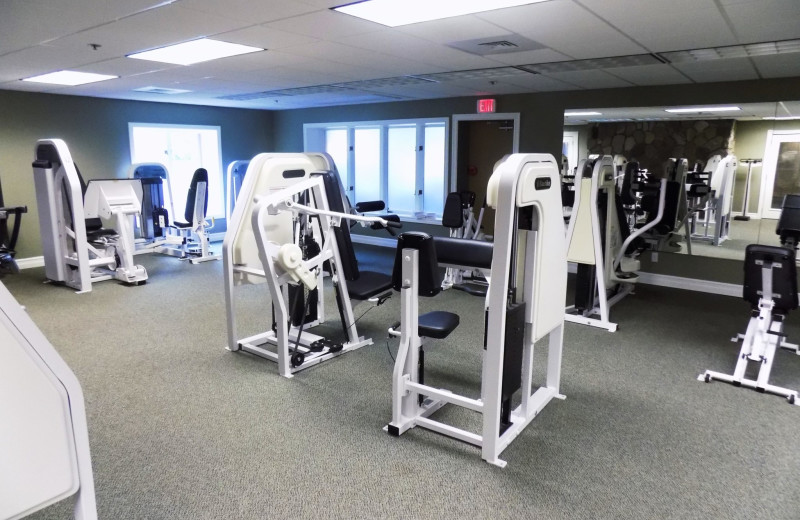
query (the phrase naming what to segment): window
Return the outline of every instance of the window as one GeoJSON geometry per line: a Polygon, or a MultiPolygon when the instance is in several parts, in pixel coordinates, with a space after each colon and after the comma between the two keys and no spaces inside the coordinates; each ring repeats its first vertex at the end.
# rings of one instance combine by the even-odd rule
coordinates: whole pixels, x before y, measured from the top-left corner
{"type": "MultiPolygon", "coordinates": [[[[130,123],[129,128],[132,163],[157,162],[165,165],[169,173],[171,193],[165,193],[165,198],[172,201],[174,215],[170,215],[171,219],[183,220],[187,194],[192,176],[197,168],[205,168],[209,175],[207,216],[214,217],[224,217],[223,192],[223,183],[220,138],[220,127],[206,126],[166,125],[139,123],[130,123]]],[[[168,209],[170,203],[165,199],[168,209]]]]}
{"type": "Polygon", "coordinates": [[[324,151],[330,154],[333,158],[352,203],[374,200],[384,200],[388,210],[407,219],[440,219],[449,185],[446,167],[448,122],[446,118],[401,120],[344,123],[304,124],[305,148],[307,152],[324,151]]]}

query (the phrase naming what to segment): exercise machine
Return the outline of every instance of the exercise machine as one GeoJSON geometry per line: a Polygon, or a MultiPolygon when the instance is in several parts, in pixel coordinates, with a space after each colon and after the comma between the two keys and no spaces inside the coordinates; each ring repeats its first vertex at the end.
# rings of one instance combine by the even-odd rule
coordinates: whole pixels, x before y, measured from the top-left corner
{"type": "Polygon", "coordinates": [[[20,230],[22,214],[27,213],[27,206],[6,206],[3,197],[2,187],[0,184],[0,277],[7,273],[17,273],[19,269],[15,259],[16,252],[15,250],[20,230]],[[13,226],[9,232],[9,221],[13,216],[13,226]]]}
{"type": "Polygon", "coordinates": [[[236,160],[229,164],[226,172],[227,184],[227,188],[226,221],[230,221],[231,216],[243,184],[245,175],[249,164],[249,160],[236,160]]]}
{"type": "Polygon", "coordinates": [[[137,163],[130,166],[126,177],[134,179],[140,179],[143,191],[141,215],[137,216],[134,227],[137,247],[136,254],[151,252],[150,250],[166,238],[170,219],[174,214],[174,207],[172,201],[172,193],[167,167],[160,163],[137,163]]]}
{"type": "Polygon", "coordinates": [[[24,310],[1,282],[0,285],[0,411],[0,520],[20,519],[57,502],[74,496],[74,519],[79,520],[93,520],[97,518],[96,502],[85,407],[81,386],[71,370],[24,310]]]}
{"type": "Polygon", "coordinates": [[[761,166],[762,162],[762,159],[742,159],[738,162],[741,164],[746,164],[748,168],[746,176],[742,211],[741,215],[734,216],[734,220],[741,221],[749,221],[750,217],[748,214],[749,197],[752,178],[752,170],[754,166],[761,166]]]}
{"type": "MultiPolygon", "coordinates": [[[[473,211],[476,196],[473,191],[450,192],[445,201],[442,219],[442,225],[449,229],[449,237],[468,240],[483,240],[483,235],[481,231],[481,225],[483,220],[485,203],[481,209],[476,221],[473,211]]],[[[443,289],[455,288],[477,296],[486,296],[486,280],[487,272],[474,269],[462,269],[450,266],[446,268],[445,275],[441,285],[443,289]]]]}
{"type": "Polygon", "coordinates": [[[389,331],[401,337],[392,377],[392,418],[385,430],[396,437],[417,426],[480,447],[483,460],[501,467],[507,463],[499,457],[504,450],[554,398],[563,398],[559,391],[564,319],[561,307],[552,303],[565,298],[567,275],[558,161],[550,154],[512,154],[494,170],[487,187],[487,204],[497,210],[494,243],[442,237],[446,247],[434,246],[434,239],[423,233],[402,233],[398,241],[393,278],[393,287],[401,292],[401,321],[389,331]],[[491,279],[486,305],[484,348],[480,395],[477,399],[424,384],[423,346],[427,339],[444,339],[459,325],[460,317],[452,312],[436,311],[419,315],[419,296],[433,296],[441,291],[436,258],[440,261],[463,263],[468,267],[490,267],[491,279]],[[481,414],[480,434],[433,419],[432,415],[449,403],[481,414]],[[534,343],[546,336],[548,341],[545,379],[542,385],[533,391],[534,343]],[[519,406],[511,406],[518,392],[519,406]]]}
{"type": "Polygon", "coordinates": [[[180,238],[179,252],[182,259],[188,259],[193,264],[220,259],[210,249],[210,242],[208,231],[214,227],[214,219],[209,223],[206,218],[208,202],[208,171],[204,168],[198,168],[193,174],[187,194],[184,216],[184,221],[174,219],[169,229],[170,232],[180,238]]]}
{"type": "Polygon", "coordinates": [[[724,157],[716,155],[709,159],[704,170],[710,177],[709,185],[710,191],[705,208],[701,210],[704,215],[703,234],[699,234],[694,225],[692,239],[708,241],[715,246],[719,246],[728,238],[731,218],[733,189],[737,164],[737,158],[730,154],[724,157]],[[709,231],[713,225],[713,234],[709,231]]]}
{"type": "Polygon", "coordinates": [[[229,351],[244,351],[277,362],[280,375],[285,377],[348,351],[372,344],[372,340],[358,335],[352,302],[372,300],[381,303],[390,295],[391,279],[389,275],[359,269],[350,240],[349,225],[342,223],[344,219],[399,226],[379,218],[354,215],[344,211],[339,178],[332,160],[327,154],[260,154],[252,159],[223,243],[223,254],[229,351]],[[238,339],[234,294],[236,285],[266,283],[275,316],[270,331],[238,339]],[[341,323],[347,340],[337,343],[308,331],[325,321],[324,300],[319,294],[323,287],[323,264],[330,270],[341,323]]]}
{"type": "Polygon", "coordinates": [[[745,277],[742,297],[752,305],[752,312],[745,334],[737,334],[731,341],[743,340],[733,375],[707,370],[697,378],[702,381],[709,382],[716,380],[785,397],[791,404],[800,405],[797,391],[769,384],[769,379],[778,347],[798,352],[798,345],[787,343],[783,328],[788,313],[798,307],[797,275],[794,249],[784,247],[753,244],[747,246],[745,253],[745,277]],[[756,363],[759,367],[756,379],[750,379],[745,374],[750,362],[756,363]]]}
{"type": "Polygon", "coordinates": [[[567,307],[565,319],[570,322],[602,328],[612,332],[616,331],[618,325],[610,321],[610,307],[632,292],[638,279],[639,261],[635,256],[641,251],[636,242],[641,236],[659,223],[663,217],[666,191],[666,178],[659,182],[657,210],[654,217],[635,231],[630,232],[621,201],[616,194],[617,185],[614,162],[611,156],[603,156],[580,161],[576,177],[575,201],[567,232],[567,261],[577,263],[577,273],[574,304],[567,307]]]}
{"type": "Polygon", "coordinates": [[[91,291],[92,283],[113,278],[131,285],[140,285],[148,279],[145,267],[133,263],[134,243],[132,217],[141,211],[142,189],[140,179],[93,180],[85,185],[64,141],[59,139],[45,139],[37,142],[33,170],[46,275],[49,280],[75,289],[80,293],[91,291]],[[114,223],[114,229],[103,228],[103,219],[114,223]]]}

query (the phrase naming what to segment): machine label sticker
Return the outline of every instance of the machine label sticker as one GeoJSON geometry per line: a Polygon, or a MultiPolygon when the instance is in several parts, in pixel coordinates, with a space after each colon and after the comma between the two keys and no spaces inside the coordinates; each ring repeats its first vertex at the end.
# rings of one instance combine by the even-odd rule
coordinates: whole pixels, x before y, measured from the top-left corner
{"type": "Polygon", "coordinates": [[[547,177],[542,177],[535,179],[535,190],[543,190],[550,189],[552,184],[551,178],[547,177]]]}

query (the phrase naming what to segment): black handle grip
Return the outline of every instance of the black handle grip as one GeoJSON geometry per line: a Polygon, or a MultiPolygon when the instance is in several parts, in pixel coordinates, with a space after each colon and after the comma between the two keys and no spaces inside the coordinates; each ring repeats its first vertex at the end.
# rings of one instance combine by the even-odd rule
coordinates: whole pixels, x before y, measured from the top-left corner
{"type": "Polygon", "coordinates": [[[401,222],[391,221],[387,221],[387,227],[392,228],[402,228],[402,224],[401,222]]]}

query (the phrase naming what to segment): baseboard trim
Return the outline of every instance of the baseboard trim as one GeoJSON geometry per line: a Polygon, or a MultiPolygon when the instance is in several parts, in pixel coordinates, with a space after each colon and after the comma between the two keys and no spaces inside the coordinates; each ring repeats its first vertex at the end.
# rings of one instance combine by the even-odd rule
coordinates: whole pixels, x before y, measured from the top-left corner
{"type": "MultiPolygon", "coordinates": [[[[740,297],[743,289],[742,285],[676,276],[643,272],[639,273],[639,283],[650,285],[686,290],[690,291],[717,294],[725,296],[740,297]]],[[[570,262],[568,264],[568,273],[577,273],[577,264],[570,262]]]]}
{"type": "Polygon", "coordinates": [[[41,267],[45,265],[43,256],[39,256],[35,257],[31,257],[23,258],[16,259],[16,263],[20,269],[27,269],[41,267]]]}
{"type": "Polygon", "coordinates": [[[743,288],[742,285],[698,279],[651,273],[639,273],[639,282],[646,284],[692,291],[723,295],[726,296],[738,297],[742,295],[743,288]]]}
{"type": "Polygon", "coordinates": [[[397,244],[397,240],[394,238],[386,238],[352,233],[351,238],[352,242],[361,244],[378,246],[383,247],[396,248],[397,244]]]}

